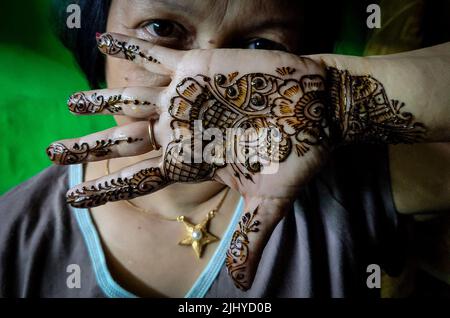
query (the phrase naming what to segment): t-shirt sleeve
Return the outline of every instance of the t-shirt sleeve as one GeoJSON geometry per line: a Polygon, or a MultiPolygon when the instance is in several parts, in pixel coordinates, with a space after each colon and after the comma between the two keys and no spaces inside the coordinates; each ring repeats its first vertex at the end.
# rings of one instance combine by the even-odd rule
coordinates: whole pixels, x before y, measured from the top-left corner
{"type": "Polygon", "coordinates": [[[335,152],[332,159],[322,175],[327,175],[320,180],[329,190],[337,201],[341,202],[345,207],[353,213],[353,218],[350,226],[356,233],[362,233],[354,237],[367,237],[366,245],[378,260],[384,271],[391,275],[398,275],[403,267],[406,239],[406,226],[407,218],[399,214],[396,210],[392,193],[388,151],[388,145],[355,145],[342,148],[335,152]]]}

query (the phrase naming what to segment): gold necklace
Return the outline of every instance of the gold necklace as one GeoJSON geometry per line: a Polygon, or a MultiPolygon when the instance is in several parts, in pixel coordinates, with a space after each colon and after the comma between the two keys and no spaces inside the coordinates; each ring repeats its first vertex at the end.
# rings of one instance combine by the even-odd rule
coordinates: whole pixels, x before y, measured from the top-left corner
{"type": "MultiPolygon", "coordinates": [[[[192,246],[198,259],[201,258],[204,247],[209,244],[219,240],[219,238],[208,231],[208,227],[210,220],[214,217],[221,207],[228,193],[230,188],[227,187],[219,202],[214,209],[210,210],[204,219],[198,224],[193,224],[188,221],[185,216],[181,215],[174,218],[166,217],[138,206],[128,200],[124,200],[125,203],[134,209],[165,221],[176,221],[184,224],[186,231],[186,237],[177,244],[181,245],[192,246]]],[[[110,174],[109,164],[110,160],[106,159],[106,175],[110,174]]]]}

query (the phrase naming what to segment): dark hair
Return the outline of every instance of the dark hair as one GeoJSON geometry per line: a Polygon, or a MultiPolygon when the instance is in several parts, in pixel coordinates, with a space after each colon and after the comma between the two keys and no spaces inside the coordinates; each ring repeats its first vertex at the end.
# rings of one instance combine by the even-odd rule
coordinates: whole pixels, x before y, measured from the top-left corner
{"type": "Polygon", "coordinates": [[[85,74],[91,88],[99,88],[104,84],[105,80],[104,66],[105,60],[104,56],[98,51],[95,38],[95,34],[98,32],[102,33],[106,31],[106,24],[111,0],[52,0],[52,6],[53,28],[61,41],[72,53],[81,69],[85,74]],[[66,22],[68,15],[66,9],[69,4],[76,4],[80,7],[82,15],[81,18],[81,27],[70,29],[66,26],[66,22]]]}
{"type": "MultiPolygon", "coordinates": [[[[96,46],[95,35],[97,31],[101,33],[106,31],[106,26],[111,0],[53,0],[52,5],[52,13],[54,30],[61,41],[72,53],[84,74],[85,74],[91,88],[98,88],[105,84],[105,74],[104,70],[105,60],[104,56],[99,52],[96,46]],[[81,21],[81,28],[76,28],[70,29],[66,26],[66,22],[68,15],[66,9],[69,4],[78,4],[82,12],[81,21]]],[[[304,12],[308,12],[303,17],[303,25],[312,27],[305,27],[305,31],[302,35],[302,54],[325,53],[331,53],[338,30],[337,25],[340,26],[340,5],[337,4],[338,1],[325,2],[317,0],[315,1],[304,1],[304,12]]]]}

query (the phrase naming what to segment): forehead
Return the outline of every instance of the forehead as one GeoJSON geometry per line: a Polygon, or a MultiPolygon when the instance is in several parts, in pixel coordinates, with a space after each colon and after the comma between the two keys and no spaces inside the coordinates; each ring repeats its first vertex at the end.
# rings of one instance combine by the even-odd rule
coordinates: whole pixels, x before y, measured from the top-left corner
{"type": "Polygon", "coordinates": [[[170,14],[186,16],[196,20],[199,23],[206,23],[224,25],[231,23],[249,22],[251,20],[275,20],[298,24],[301,16],[303,1],[299,0],[129,0],[125,1],[121,0],[113,0],[111,9],[120,15],[141,14],[151,14],[156,11],[162,11],[170,14]]]}

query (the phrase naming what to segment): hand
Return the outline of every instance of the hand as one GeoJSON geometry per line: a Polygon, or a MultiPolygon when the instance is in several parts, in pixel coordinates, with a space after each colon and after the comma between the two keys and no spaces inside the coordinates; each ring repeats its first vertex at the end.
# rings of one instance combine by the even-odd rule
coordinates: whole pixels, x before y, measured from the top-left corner
{"type": "Polygon", "coordinates": [[[69,99],[69,109],[76,114],[93,114],[102,113],[132,116],[143,120],[128,125],[114,128],[79,139],[61,141],[51,144],[46,153],[56,163],[69,164],[142,154],[154,150],[159,144],[164,152],[161,157],[142,161],[113,174],[79,185],[67,193],[68,202],[75,207],[94,207],[110,201],[129,199],[157,191],[174,182],[198,182],[206,180],[216,180],[240,192],[245,202],[245,212],[234,234],[227,256],[226,266],[237,287],[245,290],[251,286],[263,249],[276,225],[289,209],[299,189],[318,169],[328,154],[329,138],[324,79],[326,70],[312,60],[285,53],[273,51],[221,49],[209,50],[176,51],[117,34],[106,33],[97,38],[99,49],[110,56],[127,59],[139,64],[151,71],[172,77],[172,81],[168,87],[109,89],[77,93],[69,99]],[[148,118],[156,119],[153,129],[148,129],[148,118]],[[229,134],[238,130],[237,138],[230,138],[229,134]],[[216,137],[212,140],[204,138],[212,134],[216,137]]]}

